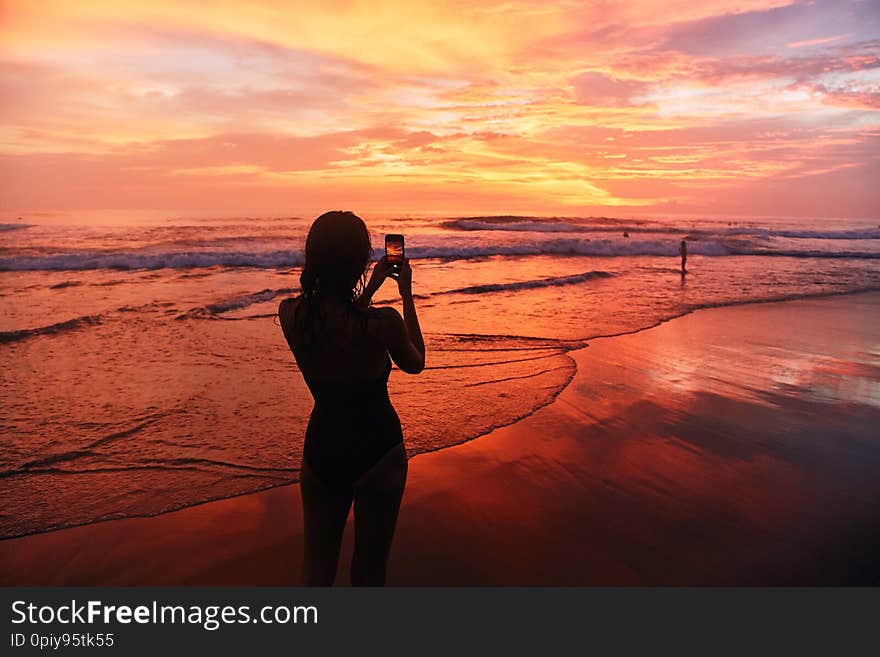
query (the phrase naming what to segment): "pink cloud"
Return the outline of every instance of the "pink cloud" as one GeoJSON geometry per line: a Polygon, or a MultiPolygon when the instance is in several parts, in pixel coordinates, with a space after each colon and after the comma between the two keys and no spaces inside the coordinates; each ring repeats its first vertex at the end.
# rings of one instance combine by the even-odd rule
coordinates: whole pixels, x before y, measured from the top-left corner
{"type": "Polygon", "coordinates": [[[622,106],[636,104],[638,95],[644,92],[649,86],[644,82],[616,79],[598,72],[587,72],[577,76],[572,82],[574,87],[576,101],[582,105],[622,106]]]}

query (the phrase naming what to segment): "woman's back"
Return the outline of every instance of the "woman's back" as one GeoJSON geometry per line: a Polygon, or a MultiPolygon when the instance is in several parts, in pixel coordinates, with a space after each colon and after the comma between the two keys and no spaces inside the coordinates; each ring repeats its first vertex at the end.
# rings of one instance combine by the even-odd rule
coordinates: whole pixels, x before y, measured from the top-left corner
{"type": "Polygon", "coordinates": [[[383,326],[386,315],[382,309],[361,308],[354,304],[342,304],[326,303],[316,300],[309,305],[299,297],[283,301],[278,311],[284,334],[307,383],[318,382],[356,383],[376,380],[384,374],[388,361],[388,349],[384,341],[383,326]]]}
{"type": "Polygon", "coordinates": [[[388,397],[387,384],[391,363],[382,335],[383,313],[380,309],[359,308],[353,304],[337,304],[312,301],[310,307],[299,298],[282,302],[279,314],[284,333],[315,402],[306,433],[304,456],[315,471],[328,484],[349,487],[386,453],[403,439],[399,419],[388,397]]]}

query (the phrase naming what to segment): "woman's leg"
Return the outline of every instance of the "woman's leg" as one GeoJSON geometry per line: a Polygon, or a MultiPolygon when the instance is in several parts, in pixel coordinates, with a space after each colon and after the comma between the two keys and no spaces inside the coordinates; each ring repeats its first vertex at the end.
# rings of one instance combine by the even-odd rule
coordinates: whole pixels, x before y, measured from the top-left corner
{"type": "Polygon", "coordinates": [[[352,501],[352,492],[339,487],[331,487],[324,483],[303,460],[300,476],[300,485],[304,518],[304,555],[302,579],[305,586],[332,586],[335,579],[342,537],[352,501]]]}
{"type": "Polygon", "coordinates": [[[385,584],[386,567],[407,475],[407,460],[405,448],[402,443],[393,448],[356,482],[354,488],[355,544],[351,576],[352,586],[381,586],[385,584]]]}

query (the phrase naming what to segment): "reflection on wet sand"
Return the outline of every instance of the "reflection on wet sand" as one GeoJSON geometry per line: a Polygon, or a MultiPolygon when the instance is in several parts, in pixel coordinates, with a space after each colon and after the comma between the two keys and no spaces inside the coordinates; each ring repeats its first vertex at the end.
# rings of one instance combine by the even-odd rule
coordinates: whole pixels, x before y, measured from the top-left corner
{"type": "MultiPolygon", "coordinates": [[[[551,405],[522,422],[445,454],[423,457],[413,469],[413,480],[458,475],[458,482],[442,505],[438,492],[413,501],[403,511],[402,526],[417,524],[419,529],[400,536],[397,559],[416,549],[419,561],[440,564],[448,583],[521,584],[697,584],[868,583],[880,574],[872,555],[880,541],[875,504],[880,492],[876,477],[880,448],[872,429],[880,420],[880,294],[839,298],[702,311],[640,334],[596,341],[575,355],[579,370],[571,386],[551,405]],[[442,539],[421,550],[408,540],[430,530],[442,539]]],[[[413,571],[399,573],[397,583],[438,583],[441,576],[419,572],[412,561],[413,571]]]]}

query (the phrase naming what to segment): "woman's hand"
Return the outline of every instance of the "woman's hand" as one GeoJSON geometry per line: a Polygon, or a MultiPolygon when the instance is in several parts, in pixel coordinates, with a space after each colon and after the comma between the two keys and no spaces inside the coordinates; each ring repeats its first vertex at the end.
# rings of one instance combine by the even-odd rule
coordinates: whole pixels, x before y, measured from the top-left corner
{"type": "Polygon", "coordinates": [[[374,289],[378,289],[384,281],[392,273],[392,265],[388,264],[386,256],[384,256],[379,260],[377,261],[372,270],[370,279],[367,286],[374,289]]]}
{"type": "Polygon", "coordinates": [[[386,257],[383,256],[373,267],[369,280],[361,296],[357,301],[360,305],[365,307],[369,305],[373,295],[381,286],[387,277],[391,276],[391,266],[387,262],[386,257]]]}

